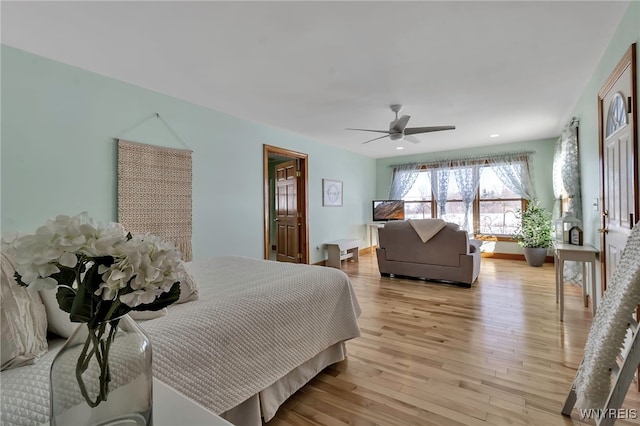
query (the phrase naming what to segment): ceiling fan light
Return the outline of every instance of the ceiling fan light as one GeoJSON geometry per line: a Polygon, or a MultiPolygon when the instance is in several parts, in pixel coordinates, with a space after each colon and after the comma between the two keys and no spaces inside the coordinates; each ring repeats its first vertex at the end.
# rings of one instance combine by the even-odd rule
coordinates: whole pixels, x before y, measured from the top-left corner
{"type": "Polygon", "coordinates": [[[391,133],[390,132],[389,137],[392,141],[399,141],[403,139],[404,138],[404,134],[400,133],[391,133]]]}

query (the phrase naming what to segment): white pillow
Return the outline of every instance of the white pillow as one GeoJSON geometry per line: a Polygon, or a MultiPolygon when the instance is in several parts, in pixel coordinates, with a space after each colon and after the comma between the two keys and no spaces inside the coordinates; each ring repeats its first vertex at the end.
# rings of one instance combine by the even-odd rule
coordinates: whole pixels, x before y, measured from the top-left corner
{"type": "MultiPolygon", "coordinates": [[[[45,305],[49,331],[62,337],[69,338],[76,328],[79,323],[73,323],[69,318],[69,314],[60,308],[56,298],[57,288],[52,290],[42,290],[41,293],[42,300],[45,305]]],[[[199,290],[197,285],[188,269],[187,263],[183,262],[185,273],[184,271],[183,278],[180,282],[180,296],[176,304],[199,299],[199,290]]],[[[144,320],[156,318],[166,315],[167,311],[165,309],[157,311],[132,311],[128,314],[135,320],[144,320]]]]}
{"type": "Polygon", "coordinates": [[[81,323],[75,323],[70,320],[69,314],[61,309],[56,298],[57,288],[50,290],[41,290],[40,295],[45,306],[48,325],[48,330],[53,333],[68,339],[75,330],[81,323]]]}
{"type": "Polygon", "coordinates": [[[46,337],[47,323],[45,308],[38,292],[29,290],[18,285],[14,277],[16,262],[10,253],[1,252],[0,295],[0,305],[1,339],[0,346],[2,370],[32,364],[49,349],[46,337]]]}
{"type": "Polygon", "coordinates": [[[189,262],[183,262],[184,269],[183,280],[180,281],[180,295],[179,299],[174,303],[178,304],[199,299],[199,290],[198,286],[189,270],[189,262]]]}

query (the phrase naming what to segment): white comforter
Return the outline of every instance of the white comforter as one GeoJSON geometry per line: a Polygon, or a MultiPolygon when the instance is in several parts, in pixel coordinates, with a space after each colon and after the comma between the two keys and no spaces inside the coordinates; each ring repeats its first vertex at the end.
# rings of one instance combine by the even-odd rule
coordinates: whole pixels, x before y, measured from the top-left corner
{"type": "MultiPolygon", "coordinates": [[[[356,321],[360,309],[348,277],[340,270],[316,266],[287,264],[237,257],[221,257],[191,262],[189,268],[200,288],[200,300],[169,307],[169,315],[141,323],[152,342],[154,376],[214,412],[221,413],[237,405],[273,383],[290,371],[331,345],[361,335],[356,321]]],[[[38,425],[48,420],[48,369],[59,344],[35,364],[2,372],[2,425],[38,425]]]]}
{"type": "Polygon", "coordinates": [[[154,376],[214,412],[221,413],[237,405],[276,381],[287,373],[333,344],[359,336],[359,330],[356,319],[361,312],[348,277],[342,271],[325,267],[290,264],[235,257],[220,257],[192,262],[189,269],[200,287],[200,300],[170,307],[168,316],[143,323],[143,327],[152,339],[154,376]]]}

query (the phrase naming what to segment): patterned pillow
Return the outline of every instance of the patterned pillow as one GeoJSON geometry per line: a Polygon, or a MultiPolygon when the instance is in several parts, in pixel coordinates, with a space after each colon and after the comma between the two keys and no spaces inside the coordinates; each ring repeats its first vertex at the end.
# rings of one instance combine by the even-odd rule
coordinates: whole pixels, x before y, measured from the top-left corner
{"type": "Polygon", "coordinates": [[[14,257],[11,253],[1,252],[1,266],[0,283],[1,287],[0,300],[1,307],[0,312],[1,334],[0,350],[1,354],[1,369],[4,370],[34,363],[40,357],[48,351],[48,345],[46,337],[47,327],[47,318],[44,305],[38,292],[29,290],[17,284],[14,277],[16,262],[14,257]]]}

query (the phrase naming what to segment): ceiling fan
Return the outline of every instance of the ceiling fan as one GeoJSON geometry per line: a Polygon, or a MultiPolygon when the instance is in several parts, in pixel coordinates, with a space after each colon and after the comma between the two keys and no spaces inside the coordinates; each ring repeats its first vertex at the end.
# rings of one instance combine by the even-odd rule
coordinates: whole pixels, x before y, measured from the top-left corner
{"type": "Polygon", "coordinates": [[[398,114],[402,109],[402,105],[398,104],[394,104],[389,107],[395,114],[396,118],[389,124],[389,130],[377,130],[367,129],[347,128],[347,130],[355,130],[381,133],[385,133],[385,135],[363,142],[365,144],[380,139],[388,137],[393,141],[406,140],[413,143],[419,143],[422,141],[411,135],[423,133],[455,129],[455,126],[443,126],[421,127],[407,128],[406,126],[410,118],[408,115],[403,115],[398,118],[398,114]]]}

